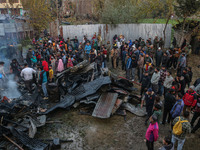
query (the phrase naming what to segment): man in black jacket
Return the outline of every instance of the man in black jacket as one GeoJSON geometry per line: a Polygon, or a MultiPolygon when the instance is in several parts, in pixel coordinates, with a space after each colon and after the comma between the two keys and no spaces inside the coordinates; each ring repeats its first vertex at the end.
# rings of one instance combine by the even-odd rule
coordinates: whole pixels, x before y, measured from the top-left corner
{"type": "Polygon", "coordinates": [[[29,50],[26,56],[26,61],[29,67],[33,66],[31,64],[31,58],[33,57],[32,50],[30,47],[29,50]]]}
{"type": "Polygon", "coordinates": [[[170,123],[171,117],[171,116],[170,112],[172,108],[176,101],[175,94],[175,90],[174,89],[170,89],[168,93],[165,94],[164,106],[163,119],[162,124],[165,124],[167,116],[168,114],[168,121],[166,122],[170,123]]]}

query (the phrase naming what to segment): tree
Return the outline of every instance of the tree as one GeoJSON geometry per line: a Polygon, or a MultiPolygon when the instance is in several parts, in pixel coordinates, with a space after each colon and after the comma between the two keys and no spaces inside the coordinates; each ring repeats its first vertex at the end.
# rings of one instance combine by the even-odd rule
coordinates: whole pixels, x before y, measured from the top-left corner
{"type": "Polygon", "coordinates": [[[200,8],[200,1],[198,0],[177,0],[177,4],[174,6],[175,10],[177,16],[183,19],[182,28],[182,37],[180,41],[179,46],[180,46],[184,39],[184,31],[186,23],[186,20],[193,15],[197,14],[198,12],[199,14],[200,8]]]}
{"type": "Polygon", "coordinates": [[[55,11],[51,9],[50,4],[48,0],[22,0],[23,9],[26,11],[26,16],[28,19],[28,21],[30,24],[34,29],[35,30],[40,32],[42,30],[46,29],[48,27],[49,23],[53,21],[56,18],[51,14],[55,11]]]}

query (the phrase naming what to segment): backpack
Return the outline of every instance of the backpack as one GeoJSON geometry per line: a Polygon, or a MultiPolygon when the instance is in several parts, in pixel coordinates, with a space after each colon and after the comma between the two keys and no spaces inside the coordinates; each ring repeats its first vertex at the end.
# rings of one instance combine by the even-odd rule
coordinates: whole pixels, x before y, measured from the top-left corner
{"type": "Polygon", "coordinates": [[[173,127],[173,134],[176,135],[181,135],[183,131],[182,130],[182,123],[187,122],[189,121],[185,120],[181,121],[180,117],[179,116],[179,121],[177,122],[176,123],[173,127]]]}

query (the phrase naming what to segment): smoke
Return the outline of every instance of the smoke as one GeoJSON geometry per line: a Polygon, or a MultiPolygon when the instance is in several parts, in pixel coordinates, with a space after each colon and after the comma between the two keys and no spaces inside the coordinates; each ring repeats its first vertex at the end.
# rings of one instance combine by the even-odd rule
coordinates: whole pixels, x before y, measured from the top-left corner
{"type": "Polygon", "coordinates": [[[4,84],[5,88],[2,92],[1,90],[1,96],[5,96],[10,99],[19,98],[21,95],[20,91],[19,93],[17,82],[14,80],[14,76],[13,74],[8,76],[7,77],[4,81],[6,83],[4,84]]]}

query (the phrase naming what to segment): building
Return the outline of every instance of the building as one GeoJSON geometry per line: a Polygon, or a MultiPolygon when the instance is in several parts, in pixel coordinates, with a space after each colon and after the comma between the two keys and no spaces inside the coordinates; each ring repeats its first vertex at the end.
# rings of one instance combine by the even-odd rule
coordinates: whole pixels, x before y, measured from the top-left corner
{"type": "Polygon", "coordinates": [[[0,0],[0,14],[1,14],[17,15],[18,16],[23,15],[23,7],[21,3],[21,0],[0,0]]]}

